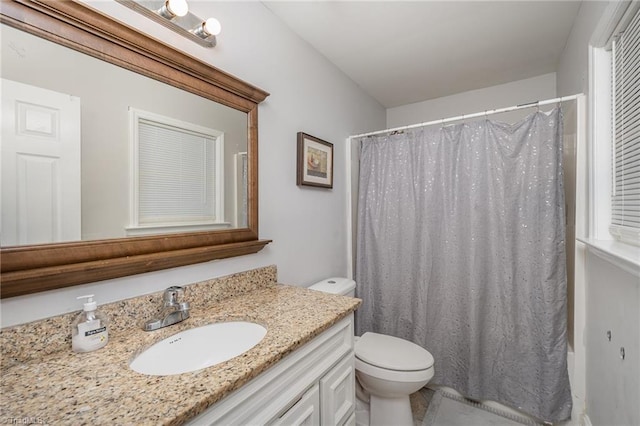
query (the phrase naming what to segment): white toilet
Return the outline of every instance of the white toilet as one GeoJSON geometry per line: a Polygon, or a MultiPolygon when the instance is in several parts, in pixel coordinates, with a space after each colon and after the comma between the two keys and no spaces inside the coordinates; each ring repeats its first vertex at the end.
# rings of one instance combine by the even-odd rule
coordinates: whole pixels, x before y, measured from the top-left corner
{"type": "MultiPolygon", "coordinates": [[[[410,405],[409,395],[424,387],[434,375],[434,357],[425,349],[409,341],[388,335],[366,332],[360,338],[356,337],[355,350],[355,365],[357,382],[365,392],[357,392],[359,400],[369,399],[370,412],[369,417],[371,426],[393,426],[413,425],[413,418],[410,405]]],[[[329,278],[308,287],[314,290],[354,297],[355,291],[355,281],[344,278],[329,278]]],[[[358,424],[363,423],[356,418],[358,424]]]]}

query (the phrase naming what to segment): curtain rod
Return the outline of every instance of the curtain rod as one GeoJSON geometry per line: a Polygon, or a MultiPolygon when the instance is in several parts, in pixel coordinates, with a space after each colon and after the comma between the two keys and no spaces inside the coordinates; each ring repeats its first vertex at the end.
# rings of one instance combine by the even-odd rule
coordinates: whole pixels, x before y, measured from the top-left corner
{"type": "Polygon", "coordinates": [[[416,124],[404,126],[372,132],[351,136],[348,138],[351,139],[360,137],[371,136],[386,133],[390,133],[410,129],[429,126],[436,124],[443,124],[449,122],[485,116],[527,108],[534,107],[538,107],[544,105],[566,101],[574,100],[583,95],[581,94],[574,94],[576,95],[564,96],[557,98],[527,103],[514,106],[496,109],[470,114],[464,114],[459,116],[447,118],[416,124]]]}

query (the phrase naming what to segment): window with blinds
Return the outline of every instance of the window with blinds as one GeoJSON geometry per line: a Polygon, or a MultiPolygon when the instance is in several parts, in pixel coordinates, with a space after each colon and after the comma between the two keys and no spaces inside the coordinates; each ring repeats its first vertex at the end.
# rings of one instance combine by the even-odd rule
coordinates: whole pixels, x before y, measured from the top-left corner
{"type": "Polygon", "coordinates": [[[612,222],[611,233],[619,238],[636,243],[640,242],[640,12],[636,12],[625,29],[614,38],[612,50],[613,134],[613,178],[611,214],[612,222]]]}
{"type": "Polygon", "coordinates": [[[209,129],[142,111],[135,110],[132,115],[133,125],[134,153],[133,190],[131,228],[159,228],[214,224],[222,221],[223,186],[222,133],[213,129],[209,129]]]}

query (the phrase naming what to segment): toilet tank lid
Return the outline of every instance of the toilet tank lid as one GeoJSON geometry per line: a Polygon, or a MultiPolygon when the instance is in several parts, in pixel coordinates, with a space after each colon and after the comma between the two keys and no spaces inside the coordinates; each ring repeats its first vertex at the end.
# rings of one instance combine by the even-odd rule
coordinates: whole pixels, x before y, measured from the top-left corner
{"type": "Polygon", "coordinates": [[[315,290],[333,294],[347,295],[347,294],[355,289],[356,284],[354,280],[346,278],[334,277],[323,280],[312,285],[308,288],[315,290]]]}

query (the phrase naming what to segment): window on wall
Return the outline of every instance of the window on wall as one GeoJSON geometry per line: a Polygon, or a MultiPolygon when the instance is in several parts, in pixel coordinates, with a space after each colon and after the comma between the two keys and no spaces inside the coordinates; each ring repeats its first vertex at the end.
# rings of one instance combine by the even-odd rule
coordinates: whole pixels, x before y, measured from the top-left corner
{"type": "Polygon", "coordinates": [[[211,129],[140,110],[131,109],[130,115],[131,125],[131,161],[132,165],[130,223],[126,233],[132,235],[212,229],[229,226],[224,220],[224,189],[223,132],[211,129]]]}
{"type": "Polygon", "coordinates": [[[611,219],[610,233],[620,240],[640,245],[640,12],[635,8],[628,11],[621,28],[614,34],[611,47],[612,134],[612,156],[611,219]]]}

